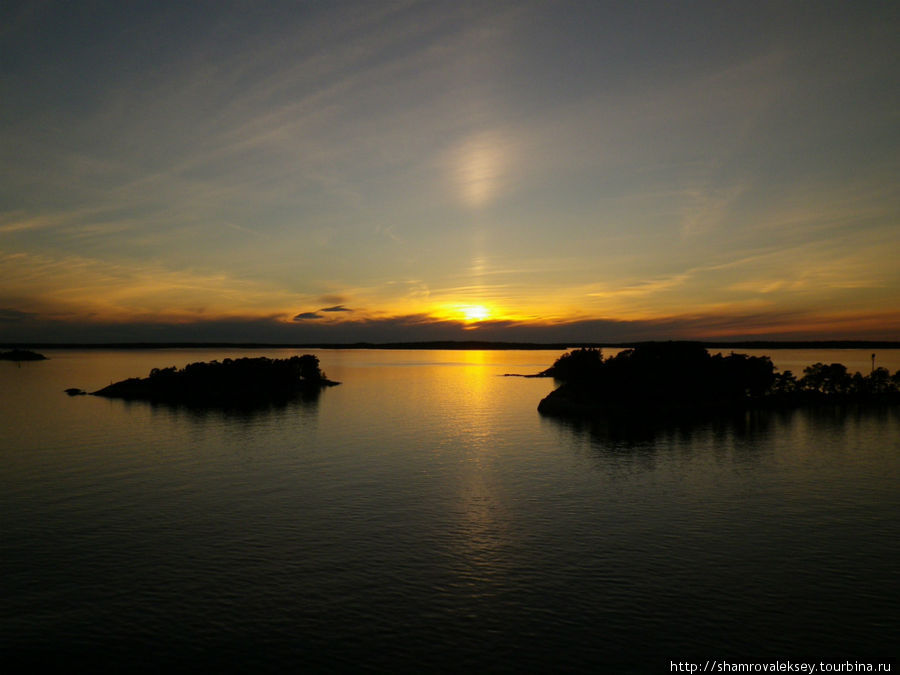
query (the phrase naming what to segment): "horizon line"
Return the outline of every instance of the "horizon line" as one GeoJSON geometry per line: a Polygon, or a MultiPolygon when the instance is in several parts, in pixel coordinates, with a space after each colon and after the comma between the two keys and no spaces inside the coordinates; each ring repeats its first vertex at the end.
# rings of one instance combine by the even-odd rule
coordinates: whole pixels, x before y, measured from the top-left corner
{"type": "Polygon", "coordinates": [[[581,348],[626,348],[644,344],[667,342],[693,343],[708,347],[728,347],[788,349],[820,348],[843,349],[876,348],[900,349],[900,341],[881,340],[671,340],[660,339],[610,342],[569,341],[561,342],[526,342],[490,340],[434,340],[430,341],[354,342],[326,342],[320,341],[299,343],[244,341],[167,341],[65,342],[1,342],[0,348],[6,349],[29,348],[54,349],[167,349],[182,348],[297,349],[347,349],[494,350],[551,350],[581,348]]]}

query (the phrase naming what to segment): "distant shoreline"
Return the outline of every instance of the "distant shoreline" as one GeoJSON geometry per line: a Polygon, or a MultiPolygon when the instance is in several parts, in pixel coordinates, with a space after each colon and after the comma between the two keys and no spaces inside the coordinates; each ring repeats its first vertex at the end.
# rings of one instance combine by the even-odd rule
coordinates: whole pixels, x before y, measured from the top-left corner
{"type": "MultiPolygon", "coordinates": [[[[652,342],[665,342],[665,340],[653,341],[611,342],[559,342],[549,343],[486,341],[431,341],[376,343],[367,342],[345,343],[322,343],[204,342],[139,342],[83,343],[20,342],[0,343],[0,349],[98,349],[121,350],[148,349],[333,349],[424,350],[552,350],[556,351],[579,348],[601,348],[622,349],[652,342]]],[[[814,341],[694,341],[709,349],[900,349],[900,341],[869,341],[824,340],[814,341]]]]}

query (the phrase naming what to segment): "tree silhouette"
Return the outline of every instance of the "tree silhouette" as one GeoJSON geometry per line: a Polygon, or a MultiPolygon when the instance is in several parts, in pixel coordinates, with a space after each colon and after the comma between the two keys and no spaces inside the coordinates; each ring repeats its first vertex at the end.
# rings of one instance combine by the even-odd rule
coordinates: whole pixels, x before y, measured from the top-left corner
{"type": "Polygon", "coordinates": [[[282,359],[254,358],[226,359],[222,362],[215,361],[190,363],[180,370],[173,367],[152,369],[147,379],[132,378],[115,383],[94,393],[98,396],[203,405],[208,404],[219,405],[234,404],[247,405],[274,400],[283,400],[299,394],[314,392],[336,383],[329,381],[319,367],[318,358],[312,354],[282,359]]]}
{"type": "Polygon", "coordinates": [[[850,392],[852,380],[845,365],[837,363],[826,365],[820,362],[805,368],[803,377],[800,382],[802,388],[809,391],[816,391],[828,395],[850,392]]]}
{"type": "Polygon", "coordinates": [[[851,376],[844,365],[816,363],[804,369],[804,376],[799,380],[789,371],[777,374],[770,358],[736,354],[711,356],[701,344],[688,342],[644,343],[603,361],[598,350],[577,350],[561,356],[545,374],[551,374],[563,383],[542,401],[539,410],[559,414],[585,414],[604,409],[626,410],[630,413],[649,410],[696,408],[717,408],[754,405],[796,405],[826,401],[900,401],[900,371],[892,375],[884,368],[874,369],[867,377],[857,373],[851,376]]]}

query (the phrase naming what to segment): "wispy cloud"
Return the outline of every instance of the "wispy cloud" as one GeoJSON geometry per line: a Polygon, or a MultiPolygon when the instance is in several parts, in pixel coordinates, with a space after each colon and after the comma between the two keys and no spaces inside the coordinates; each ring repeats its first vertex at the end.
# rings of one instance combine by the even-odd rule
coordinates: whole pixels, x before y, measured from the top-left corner
{"type": "Polygon", "coordinates": [[[77,256],[60,256],[0,253],[0,275],[5,279],[0,294],[0,304],[22,311],[37,311],[44,315],[60,317],[93,316],[99,320],[126,321],[153,316],[164,317],[168,320],[183,320],[198,316],[257,315],[271,315],[287,304],[291,295],[273,286],[222,275],[169,269],[157,264],[115,264],[77,256]]]}

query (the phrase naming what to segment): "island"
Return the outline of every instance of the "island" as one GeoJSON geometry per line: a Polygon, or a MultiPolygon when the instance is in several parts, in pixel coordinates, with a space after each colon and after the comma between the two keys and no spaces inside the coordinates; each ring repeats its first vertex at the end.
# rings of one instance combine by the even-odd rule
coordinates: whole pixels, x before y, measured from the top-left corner
{"type": "Polygon", "coordinates": [[[792,407],[830,403],[900,403],[900,371],[891,375],[886,368],[876,368],[868,375],[850,374],[842,364],[817,363],[805,368],[803,376],[798,379],[791,371],[777,372],[770,358],[735,353],[711,355],[700,342],[652,342],[638,345],[603,360],[601,350],[590,348],[578,349],[565,354],[539,376],[553,377],[561,385],[540,402],[538,409],[544,416],[589,417],[613,413],[640,415],[647,413],[676,414],[688,412],[743,409],[753,407],[792,407]]]}
{"type": "Polygon", "coordinates": [[[95,396],[194,406],[229,407],[255,407],[289,400],[293,398],[315,396],[324,388],[340,384],[331,380],[320,370],[318,357],[307,354],[284,359],[252,358],[225,359],[221,362],[217,361],[192,363],[179,370],[174,367],[160,369],[154,368],[146,378],[131,378],[117,382],[91,393],[95,396]]]}
{"type": "Polygon", "coordinates": [[[4,352],[0,352],[0,360],[19,361],[32,361],[47,360],[47,357],[39,353],[27,350],[16,349],[4,352]]]}

